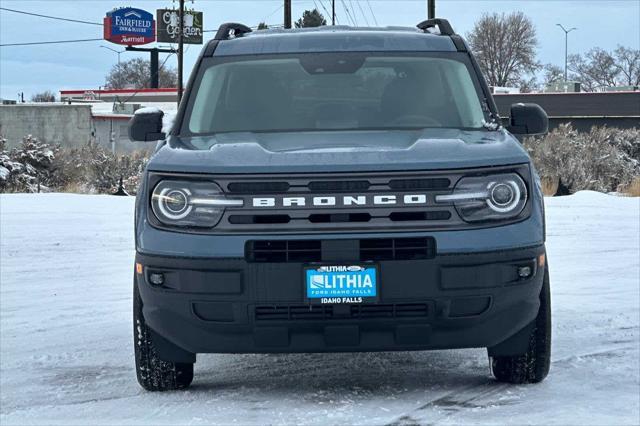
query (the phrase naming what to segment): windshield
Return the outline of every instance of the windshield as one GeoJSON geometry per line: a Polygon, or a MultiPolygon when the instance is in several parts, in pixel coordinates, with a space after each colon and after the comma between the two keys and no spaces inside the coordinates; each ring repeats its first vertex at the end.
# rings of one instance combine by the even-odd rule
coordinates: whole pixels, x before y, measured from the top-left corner
{"type": "Polygon", "coordinates": [[[409,56],[369,53],[331,53],[323,54],[269,55],[205,60],[195,84],[182,128],[182,135],[211,134],[229,132],[257,132],[450,128],[481,128],[485,117],[480,99],[478,83],[473,77],[466,57],[454,54],[440,55],[409,56]]]}

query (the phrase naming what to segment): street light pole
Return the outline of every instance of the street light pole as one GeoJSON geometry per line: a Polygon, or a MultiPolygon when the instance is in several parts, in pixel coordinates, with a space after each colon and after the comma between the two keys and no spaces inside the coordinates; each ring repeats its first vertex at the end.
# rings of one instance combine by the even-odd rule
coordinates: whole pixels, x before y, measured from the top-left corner
{"type": "Polygon", "coordinates": [[[574,27],[572,28],[567,30],[562,24],[555,24],[558,26],[564,31],[565,35],[565,57],[564,76],[564,80],[566,84],[568,76],[567,74],[568,64],[568,34],[573,31],[578,29],[574,27]]]}
{"type": "Polygon", "coordinates": [[[124,52],[125,51],[119,51],[114,49],[107,46],[102,45],[99,47],[104,48],[110,50],[118,55],[118,64],[120,64],[120,54],[124,52]]]}

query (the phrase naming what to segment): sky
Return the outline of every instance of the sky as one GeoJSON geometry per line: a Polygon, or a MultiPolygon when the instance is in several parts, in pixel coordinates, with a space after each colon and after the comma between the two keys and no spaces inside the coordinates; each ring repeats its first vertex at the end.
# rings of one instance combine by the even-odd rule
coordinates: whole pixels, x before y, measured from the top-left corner
{"type": "MultiPolygon", "coordinates": [[[[475,21],[484,13],[522,11],[535,22],[539,42],[538,59],[542,62],[564,66],[564,33],[555,24],[562,23],[566,28],[577,27],[569,36],[569,53],[583,53],[594,47],[612,50],[619,44],[640,50],[640,0],[436,0],[436,16],[449,19],[456,32],[465,35],[471,30],[475,21]]],[[[16,99],[19,92],[24,92],[27,100],[33,94],[46,90],[59,91],[65,89],[96,89],[104,84],[106,74],[117,61],[117,54],[99,46],[106,46],[120,51],[123,47],[104,41],[94,41],[81,43],[37,46],[0,47],[0,98],[16,99]]],[[[61,40],[102,38],[102,26],[52,20],[0,10],[0,44],[61,40]]],[[[178,5],[176,0],[67,0],[0,0],[0,7],[100,23],[106,12],[116,7],[133,6],[155,13],[156,9],[178,5]]],[[[283,0],[187,0],[187,5],[203,12],[205,30],[215,30],[223,22],[240,22],[253,27],[262,22],[274,25],[283,23],[283,0]]],[[[394,25],[413,26],[426,17],[426,0],[336,0],[336,10],[339,23],[348,23],[344,5],[355,14],[358,25],[373,24],[373,14],[380,26],[394,25]]],[[[294,20],[298,19],[304,10],[317,7],[322,10],[321,3],[329,10],[331,0],[293,0],[292,13],[294,20]]],[[[185,69],[188,75],[202,46],[191,45],[185,53],[185,69]]],[[[125,60],[140,56],[148,60],[148,54],[127,52],[120,55],[125,60]]],[[[165,62],[170,66],[177,66],[177,59],[173,55],[165,62]]],[[[205,40],[215,33],[205,33],[205,40]]]]}

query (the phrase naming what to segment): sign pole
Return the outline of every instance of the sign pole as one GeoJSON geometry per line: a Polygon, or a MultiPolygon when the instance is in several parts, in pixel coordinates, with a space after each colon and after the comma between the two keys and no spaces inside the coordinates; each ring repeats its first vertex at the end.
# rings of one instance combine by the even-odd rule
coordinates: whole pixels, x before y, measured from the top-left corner
{"type": "Polygon", "coordinates": [[[150,52],[150,88],[159,88],[159,53],[176,53],[176,51],[172,49],[150,48],[144,48],[129,46],[125,48],[126,51],[145,52],[150,52]]]}
{"type": "Polygon", "coordinates": [[[151,49],[150,54],[150,68],[151,74],[150,87],[154,89],[159,88],[159,54],[158,49],[151,49]]]}
{"type": "Polygon", "coordinates": [[[185,1],[181,0],[179,1],[178,34],[178,78],[177,101],[179,107],[182,98],[183,90],[183,71],[184,35],[184,7],[185,1]]]}

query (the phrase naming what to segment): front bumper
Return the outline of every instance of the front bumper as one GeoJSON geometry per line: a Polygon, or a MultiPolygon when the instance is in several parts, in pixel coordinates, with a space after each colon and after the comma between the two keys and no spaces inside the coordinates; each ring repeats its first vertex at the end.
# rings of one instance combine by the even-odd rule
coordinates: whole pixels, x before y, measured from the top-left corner
{"type": "Polygon", "coordinates": [[[169,360],[184,360],[184,354],[208,353],[332,352],[440,349],[496,346],[526,327],[537,315],[544,271],[538,264],[539,256],[544,253],[544,245],[528,248],[469,254],[439,254],[432,259],[382,261],[378,263],[380,270],[380,301],[374,305],[339,305],[312,307],[303,303],[302,263],[251,263],[241,258],[213,258],[203,259],[151,256],[138,253],[135,260],[144,267],[136,277],[146,322],[158,337],[160,357],[169,360]],[[163,272],[164,284],[156,287],[149,283],[149,273],[163,272]],[[519,266],[531,266],[534,274],[527,279],[518,278],[519,266]]]}

